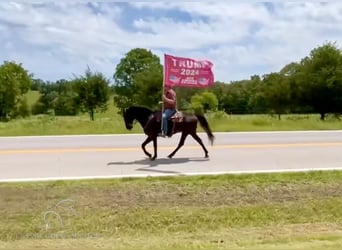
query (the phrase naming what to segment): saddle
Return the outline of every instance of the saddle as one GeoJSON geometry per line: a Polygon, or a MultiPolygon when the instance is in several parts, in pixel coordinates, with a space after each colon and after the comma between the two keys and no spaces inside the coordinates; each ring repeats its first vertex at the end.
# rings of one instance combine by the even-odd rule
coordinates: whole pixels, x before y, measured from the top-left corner
{"type": "MultiPolygon", "coordinates": [[[[168,120],[173,122],[174,123],[179,123],[183,121],[184,116],[182,112],[177,110],[172,116],[168,118],[168,120]]],[[[156,118],[156,121],[159,122],[161,121],[161,116],[156,115],[158,116],[155,116],[156,118]]],[[[153,117],[154,117],[154,115],[152,115],[148,118],[151,119],[153,117]]]]}
{"type": "Polygon", "coordinates": [[[177,110],[169,119],[175,123],[179,123],[183,121],[183,117],[184,117],[182,112],[177,110]]]}
{"type": "MultiPolygon", "coordinates": [[[[168,131],[166,132],[167,136],[171,137],[171,136],[174,132],[175,124],[177,123],[181,123],[183,120],[184,116],[182,112],[177,110],[176,111],[172,116],[168,118],[167,123],[168,121],[168,131]]],[[[161,116],[156,116],[156,119],[159,123],[161,120],[161,116]]]]}

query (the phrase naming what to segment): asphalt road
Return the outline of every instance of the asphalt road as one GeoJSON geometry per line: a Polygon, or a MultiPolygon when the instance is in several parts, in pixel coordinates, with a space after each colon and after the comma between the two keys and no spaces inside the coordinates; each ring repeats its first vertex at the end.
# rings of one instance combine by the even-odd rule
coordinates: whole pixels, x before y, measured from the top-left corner
{"type": "MultiPolygon", "coordinates": [[[[171,138],[158,138],[158,159],[154,161],[147,160],[140,147],[145,138],[143,134],[132,135],[105,135],[83,136],[54,136],[32,137],[0,137],[0,182],[69,179],[108,178],[135,176],[186,175],[255,172],[273,172],[327,169],[342,169],[342,131],[321,131],[303,132],[292,132],[230,133],[214,133],[216,137],[215,144],[211,147],[205,134],[199,134],[207,148],[209,152],[209,159],[204,158],[204,153],[198,144],[189,136],[184,145],[171,160],[166,157],[177,146],[180,135],[176,135],[171,138]]],[[[148,148],[152,153],[152,144],[148,148]]]]}

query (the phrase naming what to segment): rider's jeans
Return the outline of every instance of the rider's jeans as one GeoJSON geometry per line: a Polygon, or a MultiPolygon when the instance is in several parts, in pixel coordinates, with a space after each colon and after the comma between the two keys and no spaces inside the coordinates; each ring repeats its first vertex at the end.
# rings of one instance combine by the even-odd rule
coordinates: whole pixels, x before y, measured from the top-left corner
{"type": "Polygon", "coordinates": [[[168,118],[169,118],[174,114],[175,110],[173,109],[165,109],[163,115],[163,129],[164,133],[167,133],[168,131],[168,121],[167,123],[168,118]]]}

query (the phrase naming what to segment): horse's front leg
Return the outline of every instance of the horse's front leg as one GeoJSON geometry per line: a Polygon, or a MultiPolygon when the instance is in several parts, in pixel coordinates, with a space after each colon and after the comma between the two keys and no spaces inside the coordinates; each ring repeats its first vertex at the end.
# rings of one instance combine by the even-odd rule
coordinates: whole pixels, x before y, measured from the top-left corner
{"type": "Polygon", "coordinates": [[[145,146],[152,141],[152,138],[148,137],[147,137],[145,141],[142,143],[141,147],[145,154],[151,159],[152,155],[146,150],[145,146]]]}
{"type": "Polygon", "coordinates": [[[183,132],[181,136],[181,138],[177,147],[172,153],[168,155],[168,158],[172,158],[175,154],[184,144],[186,138],[188,134],[184,132],[183,132]]]}

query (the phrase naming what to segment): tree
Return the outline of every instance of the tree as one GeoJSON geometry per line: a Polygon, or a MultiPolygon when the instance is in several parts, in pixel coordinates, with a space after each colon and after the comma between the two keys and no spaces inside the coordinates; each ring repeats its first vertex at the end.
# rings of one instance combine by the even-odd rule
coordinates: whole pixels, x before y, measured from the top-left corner
{"type": "MultiPolygon", "coordinates": [[[[137,104],[140,98],[137,94],[137,85],[142,83],[149,84],[147,81],[142,79],[143,74],[148,72],[152,74],[158,73],[162,78],[162,66],[159,57],[155,55],[150,51],[145,49],[140,48],[136,48],[131,50],[122,58],[120,62],[117,66],[114,76],[114,101],[117,107],[121,110],[133,104],[137,104]],[[140,80],[135,78],[139,76],[140,80]]],[[[160,90],[162,87],[162,81],[160,84],[160,90]]],[[[153,85],[157,83],[157,81],[154,81],[153,85]]],[[[157,96],[159,93],[154,94],[157,96]]],[[[160,99],[160,94],[158,98],[160,99]]],[[[141,85],[139,88],[141,89],[141,85]]]]}
{"type": "Polygon", "coordinates": [[[41,84],[39,92],[40,92],[40,96],[38,100],[34,105],[32,111],[33,114],[45,114],[54,111],[55,105],[54,107],[57,97],[58,97],[58,93],[56,83],[45,82],[41,84]]]}
{"type": "Polygon", "coordinates": [[[191,106],[195,113],[204,113],[210,110],[213,111],[217,111],[218,105],[218,100],[215,94],[211,92],[207,91],[202,92],[204,93],[199,94],[195,94],[191,99],[191,106]]]}
{"type": "Polygon", "coordinates": [[[96,111],[104,112],[107,108],[109,97],[109,80],[105,78],[102,73],[92,73],[90,69],[88,68],[85,73],[85,76],[82,76],[73,80],[73,86],[76,93],[75,102],[80,108],[82,112],[88,112],[92,121],[94,120],[94,115],[96,111]]]}
{"type": "Polygon", "coordinates": [[[243,80],[245,81],[234,81],[227,85],[226,93],[225,96],[222,101],[223,101],[222,107],[225,111],[226,112],[230,114],[232,113],[237,114],[244,114],[248,112],[248,108],[249,98],[250,93],[248,91],[248,80],[243,80]]]}
{"type": "Polygon", "coordinates": [[[277,114],[280,121],[282,113],[283,115],[289,108],[291,104],[291,96],[290,87],[287,77],[279,73],[271,73],[264,76],[263,80],[264,86],[264,97],[268,107],[268,109],[277,114]]]}
{"type": "Polygon", "coordinates": [[[14,62],[5,61],[3,65],[0,66],[0,120],[9,119],[15,115],[19,106],[24,104],[24,94],[28,92],[30,88],[32,80],[32,76],[22,66],[22,64],[18,64],[14,62]]]}
{"type": "Polygon", "coordinates": [[[147,106],[154,109],[160,109],[161,107],[159,104],[162,98],[163,71],[161,67],[155,67],[136,74],[134,80],[134,84],[136,89],[136,93],[135,100],[136,98],[136,103],[142,105],[147,106]]]}
{"type": "Polygon", "coordinates": [[[312,112],[311,108],[304,102],[302,102],[300,96],[300,92],[298,84],[296,82],[296,77],[298,73],[300,68],[300,64],[295,62],[291,62],[283,67],[280,71],[279,73],[282,77],[286,79],[287,83],[287,87],[289,91],[289,95],[290,100],[289,107],[290,112],[295,113],[308,113],[312,112]]]}
{"type": "Polygon", "coordinates": [[[31,90],[36,91],[40,91],[42,87],[45,83],[44,80],[40,79],[32,79],[31,90]]]}
{"type": "Polygon", "coordinates": [[[59,79],[55,84],[55,89],[57,92],[57,96],[55,99],[53,104],[54,110],[55,115],[75,115],[78,113],[79,109],[77,103],[76,105],[76,101],[77,93],[74,91],[73,86],[73,82],[62,79],[59,79]]]}
{"type": "Polygon", "coordinates": [[[40,97],[33,107],[33,114],[44,114],[52,112],[56,115],[75,115],[78,113],[79,109],[75,102],[75,98],[76,94],[73,88],[73,83],[70,81],[64,79],[60,79],[55,82],[42,82],[39,87],[40,91],[40,97]]]}
{"type": "Polygon", "coordinates": [[[314,111],[319,112],[321,121],[325,119],[325,115],[330,112],[342,112],[342,53],[340,49],[338,49],[335,43],[327,43],[311,51],[310,56],[303,58],[295,76],[295,79],[299,93],[298,94],[301,102],[306,104],[312,107],[314,111]]]}
{"type": "Polygon", "coordinates": [[[218,110],[220,110],[225,111],[227,91],[228,89],[228,84],[226,84],[222,82],[215,82],[214,85],[211,90],[212,90],[213,94],[214,93],[218,100],[218,110]]]}
{"type": "Polygon", "coordinates": [[[20,117],[25,118],[29,116],[30,116],[30,110],[27,99],[26,97],[23,97],[18,104],[18,106],[15,112],[14,113],[14,117],[20,117]]]}

